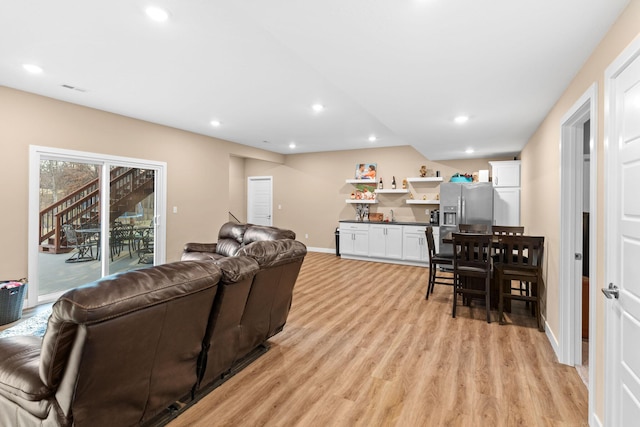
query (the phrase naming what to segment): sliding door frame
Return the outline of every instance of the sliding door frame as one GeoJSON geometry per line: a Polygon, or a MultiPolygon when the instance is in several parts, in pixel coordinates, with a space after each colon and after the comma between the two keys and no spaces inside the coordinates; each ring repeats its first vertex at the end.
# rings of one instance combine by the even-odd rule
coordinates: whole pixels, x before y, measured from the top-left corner
{"type": "MultiPolygon", "coordinates": [[[[44,299],[39,297],[38,258],[39,248],[39,191],[40,169],[41,160],[50,159],[57,159],[66,161],[96,164],[101,165],[101,218],[109,218],[110,182],[110,170],[112,166],[118,166],[154,170],[155,215],[153,223],[155,228],[154,265],[166,263],[166,199],[167,178],[166,174],[167,164],[163,162],[63,149],[31,145],[30,149],[29,162],[28,255],[28,268],[29,286],[26,307],[33,307],[41,303],[48,302],[51,298],[44,299]]],[[[105,256],[101,259],[102,264],[101,268],[103,277],[109,274],[109,257],[105,256]]],[[[101,239],[101,253],[109,253],[107,239],[101,239]]],[[[103,235],[108,235],[109,220],[101,222],[103,235]]]]}

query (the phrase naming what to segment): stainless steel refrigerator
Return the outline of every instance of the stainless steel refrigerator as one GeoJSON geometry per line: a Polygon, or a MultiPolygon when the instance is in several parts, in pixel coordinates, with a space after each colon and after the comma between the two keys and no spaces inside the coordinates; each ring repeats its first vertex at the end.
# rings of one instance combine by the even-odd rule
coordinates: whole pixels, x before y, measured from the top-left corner
{"type": "Polygon", "coordinates": [[[458,232],[458,224],[488,224],[490,227],[493,223],[494,190],[492,184],[487,182],[479,183],[449,183],[440,184],[440,245],[439,252],[445,254],[452,254],[453,251],[451,243],[443,243],[441,239],[451,232],[458,232]]]}

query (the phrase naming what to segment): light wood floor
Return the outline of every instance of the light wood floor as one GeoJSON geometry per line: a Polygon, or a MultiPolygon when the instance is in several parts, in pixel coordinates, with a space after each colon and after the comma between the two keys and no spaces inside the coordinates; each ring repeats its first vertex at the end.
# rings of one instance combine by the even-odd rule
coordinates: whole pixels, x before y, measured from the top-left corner
{"type": "Polygon", "coordinates": [[[508,325],[486,324],[484,307],[459,307],[456,319],[451,318],[452,288],[439,285],[428,301],[424,299],[428,270],[423,268],[345,260],[329,254],[308,253],[295,289],[292,309],[284,331],[271,339],[271,350],[177,418],[169,426],[513,426],[587,426],[587,389],[574,368],[559,364],[545,335],[536,329],[534,318],[517,314],[517,303],[508,325]]]}

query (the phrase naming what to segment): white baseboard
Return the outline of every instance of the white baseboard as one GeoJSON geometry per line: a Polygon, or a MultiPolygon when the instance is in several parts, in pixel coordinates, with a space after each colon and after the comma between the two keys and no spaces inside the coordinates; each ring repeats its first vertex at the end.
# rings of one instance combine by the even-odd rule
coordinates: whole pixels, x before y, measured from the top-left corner
{"type": "Polygon", "coordinates": [[[335,249],[327,248],[311,247],[307,247],[307,251],[310,252],[328,253],[332,253],[335,254],[335,249]]]}
{"type": "Polygon", "coordinates": [[[559,347],[559,343],[556,337],[553,333],[551,329],[546,321],[546,319],[543,319],[545,327],[545,333],[551,345],[558,360],[560,360],[559,347]]]}
{"type": "Polygon", "coordinates": [[[594,411],[592,414],[591,421],[589,424],[591,427],[602,427],[603,425],[602,423],[594,411]]]}

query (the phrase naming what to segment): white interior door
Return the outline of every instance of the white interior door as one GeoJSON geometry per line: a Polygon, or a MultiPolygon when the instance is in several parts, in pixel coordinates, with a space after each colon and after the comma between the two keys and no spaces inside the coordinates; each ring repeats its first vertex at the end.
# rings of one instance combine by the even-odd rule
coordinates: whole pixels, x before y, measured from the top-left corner
{"type": "Polygon", "coordinates": [[[629,48],[607,69],[605,92],[610,114],[606,119],[606,134],[608,139],[607,186],[609,199],[607,205],[607,231],[606,283],[611,286],[604,290],[607,297],[606,312],[605,375],[607,400],[605,404],[606,425],[617,426],[637,425],[640,415],[640,325],[640,226],[640,199],[637,194],[640,176],[640,39],[629,48]]]}
{"type": "Polygon", "coordinates": [[[263,176],[261,177],[248,177],[248,183],[247,218],[247,222],[254,224],[272,226],[272,176],[263,176]]]}

